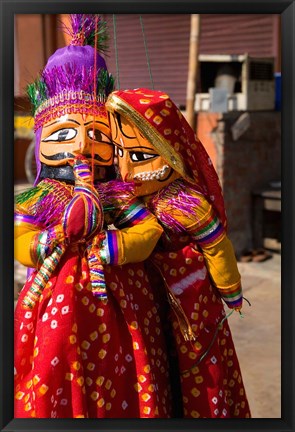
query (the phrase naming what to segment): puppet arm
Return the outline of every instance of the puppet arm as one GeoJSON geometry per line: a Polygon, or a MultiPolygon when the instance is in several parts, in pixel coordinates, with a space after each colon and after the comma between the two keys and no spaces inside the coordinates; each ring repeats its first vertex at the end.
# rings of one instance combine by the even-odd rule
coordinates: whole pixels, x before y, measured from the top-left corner
{"type": "Polygon", "coordinates": [[[114,265],[120,265],[125,263],[138,262],[143,261],[149,257],[157,243],[163,231],[162,227],[158,223],[156,217],[149,212],[143,203],[139,202],[136,198],[132,198],[129,204],[114,222],[117,229],[103,231],[105,236],[100,251],[100,255],[104,263],[114,265]]]}
{"type": "Polygon", "coordinates": [[[62,230],[57,226],[57,222],[60,218],[65,203],[69,201],[71,194],[61,183],[48,180],[48,182],[43,181],[36,187],[30,188],[17,196],[15,202],[14,225],[14,246],[15,258],[22,264],[28,267],[37,268],[43,263],[44,259],[53,249],[56,244],[56,240],[63,241],[63,235],[62,230]],[[55,228],[45,228],[52,225],[55,228]]]}
{"type": "Polygon", "coordinates": [[[64,234],[61,225],[57,225],[54,227],[43,231],[39,226],[33,223],[33,217],[15,214],[14,239],[14,252],[15,258],[23,265],[28,267],[37,268],[42,264],[44,260],[52,251],[57,244],[64,240],[64,234]],[[25,223],[24,217],[27,221],[25,223]]]}
{"type": "Polygon", "coordinates": [[[229,239],[223,226],[216,215],[212,207],[203,195],[191,186],[181,182],[174,182],[173,190],[168,186],[161,196],[157,198],[153,201],[153,210],[162,224],[175,233],[179,232],[189,234],[191,239],[195,242],[202,251],[212,282],[220,293],[223,299],[230,308],[240,309],[242,305],[242,296],[241,279],[238,269],[233,247],[229,239]]]}
{"type": "Polygon", "coordinates": [[[212,207],[203,196],[200,195],[200,204],[196,209],[196,222],[186,228],[187,230],[202,250],[207,267],[213,283],[220,293],[223,299],[230,308],[240,310],[242,306],[242,293],[241,278],[238,270],[237,263],[233,247],[231,241],[227,236],[224,228],[215,213],[212,207]]]}
{"type": "MultiPolygon", "coordinates": [[[[104,239],[101,248],[100,254],[103,262],[108,264],[119,265],[130,262],[139,262],[144,260],[150,255],[161,235],[163,231],[156,218],[147,210],[145,206],[133,198],[128,202],[128,206],[124,205],[124,211],[120,211],[115,223],[118,229],[104,231],[104,239]]],[[[23,265],[30,267],[38,268],[43,262],[45,257],[48,256],[56,244],[63,241],[65,237],[64,232],[61,225],[56,225],[52,228],[44,230],[36,224],[34,216],[28,214],[23,210],[18,208],[15,214],[15,258],[23,265]]],[[[103,237],[99,234],[100,239],[103,237]]]]}
{"type": "Polygon", "coordinates": [[[32,253],[32,246],[35,242],[35,238],[37,238],[40,232],[37,227],[31,224],[27,223],[19,223],[15,224],[14,233],[14,251],[15,259],[19,261],[23,265],[29,267],[37,267],[37,262],[34,257],[32,253]]]}

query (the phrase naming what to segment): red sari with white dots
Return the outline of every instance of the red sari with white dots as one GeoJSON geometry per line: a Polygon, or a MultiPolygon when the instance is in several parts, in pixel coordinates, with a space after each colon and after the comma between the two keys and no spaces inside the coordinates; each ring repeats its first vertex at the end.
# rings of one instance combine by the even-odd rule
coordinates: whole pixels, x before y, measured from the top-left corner
{"type": "Polygon", "coordinates": [[[33,310],[24,312],[21,303],[32,281],[32,275],[22,290],[15,312],[15,417],[60,418],[108,418],[157,417],[166,418],[171,416],[167,359],[157,306],[142,264],[138,264],[113,267],[106,267],[105,275],[108,288],[108,300],[101,300],[94,298],[91,290],[87,261],[74,249],[66,254],[61,263],[61,270],[54,274],[44,291],[40,301],[33,310]]]}

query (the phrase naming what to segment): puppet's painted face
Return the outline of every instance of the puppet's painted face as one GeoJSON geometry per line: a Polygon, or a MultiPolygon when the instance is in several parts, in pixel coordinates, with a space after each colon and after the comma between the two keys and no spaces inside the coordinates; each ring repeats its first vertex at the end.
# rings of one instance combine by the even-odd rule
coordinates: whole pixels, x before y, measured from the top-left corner
{"type": "Polygon", "coordinates": [[[97,116],[75,113],[56,118],[50,121],[43,126],[40,145],[39,158],[42,163],[51,167],[57,167],[66,164],[74,159],[77,154],[84,154],[92,164],[100,166],[110,166],[113,162],[113,146],[111,142],[111,137],[110,130],[107,118],[103,116],[97,116]],[[92,161],[92,154],[94,157],[92,161]]]}
{"type": "Polygon", "coordinates": [[[151,143],[140,133],[139,129],[132,124],[122,116],[116,113],[110,113],[110,123],[113,142],[117,148],[119,170],[123,180],[129,182],[134,181],[136,186],[136,195],[141,196],[148,195],[161,189],[169,184],[181,175],[176,172],[168,164],[157,152],[151,143]]]}

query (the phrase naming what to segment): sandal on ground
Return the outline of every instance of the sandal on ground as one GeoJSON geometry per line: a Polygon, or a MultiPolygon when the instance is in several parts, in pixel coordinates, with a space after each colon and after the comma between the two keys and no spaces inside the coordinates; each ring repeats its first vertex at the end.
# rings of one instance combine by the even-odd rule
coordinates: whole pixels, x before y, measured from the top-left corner
{"type": "Polygon", "coordinates": [[[252,261],[255,262],[263,262],[271,258],[272,258],[272,254],[263,249],[259,249],[257,250],[253,250],[252,253],[252,261]]]}
{"type": "Polygon", "coordinates": [[[244,251],[241,255],[239,259],[240,262],[251,262],[253,258],[253,256],[252,251],[248,250],[244,251]]]}

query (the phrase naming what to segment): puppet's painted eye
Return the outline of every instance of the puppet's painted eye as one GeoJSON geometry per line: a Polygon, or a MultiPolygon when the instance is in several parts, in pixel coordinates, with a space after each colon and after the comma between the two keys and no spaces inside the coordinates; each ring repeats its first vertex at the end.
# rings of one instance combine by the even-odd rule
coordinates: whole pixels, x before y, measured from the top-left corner
{"type": "Polygon", "coordinates": [[[141,152],[130,152],[130,157],[133,162],[139,162],[144,161],[158,157],[158,155],[156,154],[152,154],[141,152]]]}
{"type": "Polygon", "coordinates": [[[71,140],[76,137],[77,133],[77,130],[74,128],[63,128],[51,134],[47,137],[42,140],[44,142],[52,141],[59,142],[71,140]]]}
{"type": "Polygon", "coordinates": [[[123,157],[124,151],[123,153],[123,149],[119,148],[118,149],[118,155],[121,157],[123,157]]]}
{"type": "Polygon", "coordinates": [[[110,143],[111,142],[108,136],[100,131],[99,129],[89,129],[87,133],[87,134],[89,138],[98,142],[106,142],[110,143]]]}

